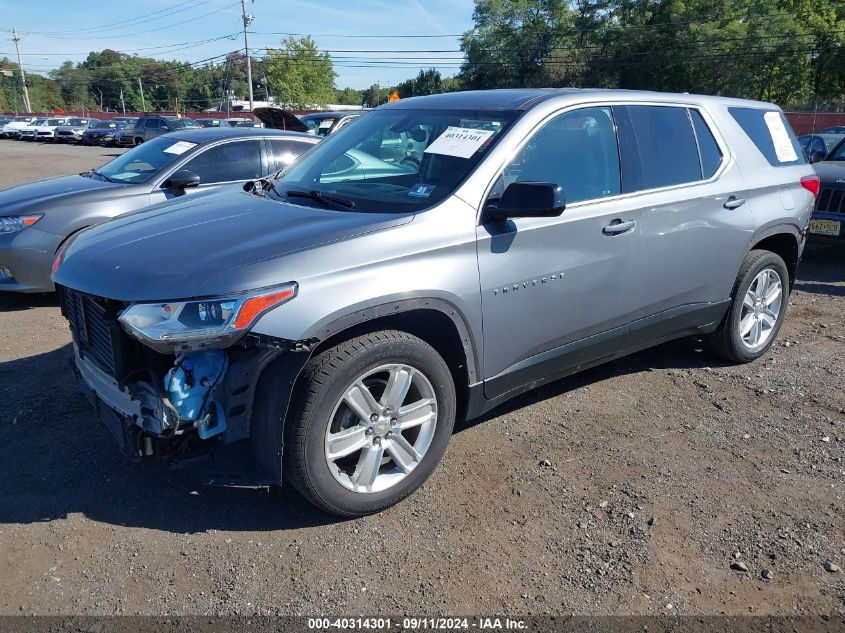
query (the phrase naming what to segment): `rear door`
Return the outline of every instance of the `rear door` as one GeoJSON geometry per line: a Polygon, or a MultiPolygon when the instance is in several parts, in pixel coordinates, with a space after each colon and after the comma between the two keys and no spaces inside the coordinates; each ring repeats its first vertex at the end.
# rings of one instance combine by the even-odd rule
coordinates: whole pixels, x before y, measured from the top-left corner
{"type": "Polygon", "coordinates": [[[290,165],[303,153],[315,145],[313,143],[305,142],[301,140],[285,139],[267,139],[266,142],[269,149],[269,168],[268,173],[273,173],[290,165]]]}
{"type": "MultiPolygon", "coordinates": [[[[655,321],[680,319],[711,304],[715,320],[720,314],[718,304],[728,299],[735,277],[753,234],[754,223],[747,197],[747,185],[704,110],[680,105],[628,105],[613,108],[620,131],[623,162],[639,181],[634,187],[641,211],[639,226],[641,234],[626,274],[630,288],[639,299],[635,318],[656,316],[655,321]]],[[[693,320],[708,317],[698,314],[693,320]]]]}

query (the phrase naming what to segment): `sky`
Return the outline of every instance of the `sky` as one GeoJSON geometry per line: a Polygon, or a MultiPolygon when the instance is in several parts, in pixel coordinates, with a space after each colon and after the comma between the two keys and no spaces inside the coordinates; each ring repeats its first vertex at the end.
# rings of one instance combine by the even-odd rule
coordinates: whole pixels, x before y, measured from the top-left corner
{"type": "MultiPolygon", "coordinates": [[[[393,85],[429,67],[437,67],[444,77],[456,74],[460,66],[459,35],[471,27],[474,0],[247,0],[248,12],[256,17],[250,28],[250,53],[260,57],[265,47],[278,47],[281,39],[289,33],[314,36],[319,48],[332,54],[338,87],[366,88],[372,84],[393,85]]],[[[82,62],[90,51],[109,48],[133,55],[197,63],[244,47],[240,0],[146,0],[137,3],[124,0],[95,4],[81,0],[39,0],[34,4],[13,0],[0,0],[0,56],[17,60],[10,30],[14,27],[18,31],[24,71],[45,74],[65,61],[82,62]]]]}

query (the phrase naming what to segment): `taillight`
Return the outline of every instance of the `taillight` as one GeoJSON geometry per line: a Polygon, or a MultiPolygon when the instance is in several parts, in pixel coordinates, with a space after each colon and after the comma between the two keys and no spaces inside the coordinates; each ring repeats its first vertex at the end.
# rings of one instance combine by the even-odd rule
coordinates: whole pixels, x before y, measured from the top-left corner
{"type": "Polygon", "coordinates": [[[818,198],[819,193],[820,189],[820,177],[817,175],[813,175],[811,176],[806,176],[801,178],[800,181],[801,186],[810,192],[811,192],[814,198],[818,198]]]}

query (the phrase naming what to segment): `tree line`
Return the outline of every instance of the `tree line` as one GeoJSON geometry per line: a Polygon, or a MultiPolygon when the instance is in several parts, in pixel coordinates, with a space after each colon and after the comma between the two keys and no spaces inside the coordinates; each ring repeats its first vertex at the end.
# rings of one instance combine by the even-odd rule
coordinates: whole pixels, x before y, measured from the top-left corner
{"type": "MultiPolygon", "coordinates": [[[[270,96],[296,110],[334,104],[375,106],[386,101],[394,89],[402,98],[457,90],[520,87],[604,87],[716,94],[774,101],[786,109],[841,110],[845,105],[845,3],[840,0],[476,0],[472,27],[460,40],[463,61],[457,76],[445,77],[433,67],[393,86],[375,84],[363,90],[335,87],[336,75],[330,54],[319,50],[312,37],[288,38],[251,61],[255,100],[265,100],[270,96]]],[[[191,63],[132,56],[112,50],[91,52],[82,63],[65,62],[46,77],[32,73],[27,76],[31,102],[35,111],[74,110],[174,110],[200,111],[219,106],[228,95],[244,98],[247,93],[245,54],[232,52],[219,60],[191,63]]],[[[21,110],[19,68],[6,58],[0,60],[0,111],[21,110]]]]}

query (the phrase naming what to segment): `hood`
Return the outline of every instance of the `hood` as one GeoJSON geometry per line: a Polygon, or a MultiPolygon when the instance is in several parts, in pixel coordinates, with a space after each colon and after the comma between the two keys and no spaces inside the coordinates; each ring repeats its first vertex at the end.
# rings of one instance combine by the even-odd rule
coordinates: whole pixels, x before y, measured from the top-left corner
{"type": "Polygon", "coordinates": [[[250,288],[230,287],[221,278],[225,273],[332,242],[410,222],[412,215],[345,212],[296,206],[251,195],[236,186],[197,196],[190,196],[126,215],[83,232],[69,246],[53,279],[57,283],[94,295],[126,301],[150,301],[182,299],[213,294],[236,293],[289,281],[282,261],[275,269],[278,278],[255,278],[250,288]]]}
{"type": "Polygon", "coordinates": [[[845,185],[845,161],[823,161],[814,164],[813,167],[821,180],[822,184],[834,184],[845,185]]]}
{"type": "Polygon", "coordinates": [[[308,128],[298,117],[289,111],[275,107],[260,107],[254,109],[253,113],[267,128],[301,132],[307,132],[308,128]]]}
{"type": "Polygon", "coordinates": [[[32,183],[6,189],[0,191],[0,208],[6,216],[11,212],[34,211],[46,211],[44,205],[53,204],[60,201],[65,202],[67,198],[83,195],[89,192],[98,192],[108,189],[124,188],[128,185],[120,183],[113,183],[77,175],[71,175],[32,183]]]}

